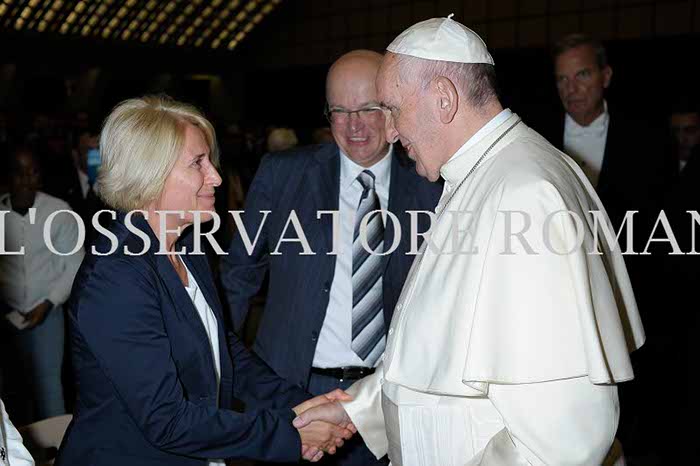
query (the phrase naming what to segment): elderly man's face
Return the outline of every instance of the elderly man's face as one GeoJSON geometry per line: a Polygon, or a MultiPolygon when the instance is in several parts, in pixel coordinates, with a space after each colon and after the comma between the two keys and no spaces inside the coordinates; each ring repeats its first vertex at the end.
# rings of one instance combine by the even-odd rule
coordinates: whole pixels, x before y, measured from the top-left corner
{"type": "Polygon", "coordinates": [[[375,108],[379,106],[375,84],[377,69],[378,64],[359,58],[348,58],[331,70],[327,84],[327,102],[330,109],[341,110],[331,115],[331,130],[333,137],[342,151],[354,162],[364,167],[371,167],[385,156],[388,150],[388,145],[385,140],[384,135],[385,118],[383,112],[375,108]],[[356,111],[349,114],[342,111],[356,111]]]}
{"type": "Polygon", "coordinates": [[[555,77],[560,98],[566,111],[579,125],[588,126],[603,112],[604,106],[603,99],[604,90],[609,86],[612,73],[610,66],[601,69],[597,63],[594,48],[588,45],[582,45],[566,51],[555,58],[555,77]]]}
{"type": "MultiPolygon", "coordinates": [[[[210,150],[203,133],[200,129],[188,123],[185,127],[185,138],[182,151],[173,168],[166,179],[164,187],[159,199],[156,203],[155,210],[162,210],[185,211],[185,218],[179,222],[181,227],[193,223],[194,217],[190,211],[214,211],[215,195],[215,188],[221,184],[222,180],[210,158],[210,150]]],[[[211,220],[212,216],[208,214],[202,213],[200,218],[204,221],[211,220]]]]}
{"type": "Polygon", "coordinates": [[[377,87],[378,95],[382,104],[388,111],[389,115],[387,119],[385,131],[387,141],[394,142],[399,139],[411,159],[415,160],[417,174],[435,182],[440,176],[440,168],[444,164],[445,158],[441,151],[439,122],[433,118],[432,110],[429,106],[429,99],[419,87],[417,83],[405,83],[400,80],[394,54],[389,53],[384,57],[377,79],[377,87]]]}

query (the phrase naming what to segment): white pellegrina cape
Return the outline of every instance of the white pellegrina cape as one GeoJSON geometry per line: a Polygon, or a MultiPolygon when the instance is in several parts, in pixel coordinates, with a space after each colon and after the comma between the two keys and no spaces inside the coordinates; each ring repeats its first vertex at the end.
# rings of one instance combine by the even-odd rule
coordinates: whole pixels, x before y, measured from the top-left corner
{"type": "Polygon", "coordinates": [[[409,273],[391,323],[384,358],[376,373],[356,383],[349,391],[356,399],[344,405],[370,449],[379,457],[387,453],[395,466],[601,464],[614,439],[619,413],[616,384],[634,378],[628,352],[642,346],[645,336],[626,269],[611,225],[595,191],[577,165],[507,110],[508,116],[473,144],[466,143],[440,170],[446,184],[430,236],[409,273]]]}

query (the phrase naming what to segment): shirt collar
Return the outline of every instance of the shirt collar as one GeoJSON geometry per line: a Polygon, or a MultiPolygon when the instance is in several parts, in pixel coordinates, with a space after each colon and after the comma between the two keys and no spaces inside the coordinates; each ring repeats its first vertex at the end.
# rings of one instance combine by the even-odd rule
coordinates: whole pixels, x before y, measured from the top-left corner
{"type": "Polygon", "coordinates": [[[340,189],[344,190],[349,188],[361,172],[368,169],[374,174],[375,180],[375,185],[387,186],[390,179],[391,163],[393,151],[393,145],[390,144],[386,155],[380,160],[370,167],[364,167],[356,163],[346,154],[340,148],[340,189]]]}
{"type": "Polygon", "coordinates": [[[463,144],[448,161],[448,163],[462,154],[468,151],[472,147],[482,140],[485,136],[512,116],[512,111],[509,109],[504,109],[497,115],[488,122],[463,144]]]}
{"type": "Polygon", "coordinates": [[[604,110],[589,126],[581,126],[567,113],[565,117],[565,134],[573,136],[579,136],[590,135],[603,136],[608,125],[609,117],[607,102],[604,99],[604,110]]]}
{"type": "MultiPolygon", "coordinates": [[[[510,109],[504,109],[499,114],[494,117],[481,128],[458,149],[443,166],[440,171],[442,178],[449,182],[454,176],[461,177],[461,166],[465,164],[457,161],[465,154],[466,154],[480,142],[490,134],[502,125],[514,115],[510,109]]],[[[476,163],[476,158],[473,162],[476,163]]]]}

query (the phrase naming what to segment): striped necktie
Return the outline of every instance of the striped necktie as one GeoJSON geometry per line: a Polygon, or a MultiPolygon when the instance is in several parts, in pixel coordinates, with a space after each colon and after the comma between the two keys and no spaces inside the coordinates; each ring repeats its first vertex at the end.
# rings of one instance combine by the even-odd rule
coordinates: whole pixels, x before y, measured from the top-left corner
{"type": "Polygon", "coordinates": [[[383,257],[376,254],[384,252],[384,223],[380,212],[374,212],[368,220],[364,235],[364,246],[360,233],[361,220],[370,212],[381,209],[379,199],[376,193],[374,174],[367,169],[359,174],[357,179],[361,183],[363,190],[356,214],[353,241],[352,279],[353,297],[352,322],[352,339],[351,348],[368,366],[373,367],[383,352],[385,345],[385,328],[383,312],[383,292],[382,287],[383,257]]]}

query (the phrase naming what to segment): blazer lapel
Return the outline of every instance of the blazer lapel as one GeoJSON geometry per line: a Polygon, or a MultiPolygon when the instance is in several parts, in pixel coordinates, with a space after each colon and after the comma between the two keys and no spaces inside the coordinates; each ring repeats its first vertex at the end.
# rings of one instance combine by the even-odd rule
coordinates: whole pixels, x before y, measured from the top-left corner
{"type": "MultiPolygon", "coordinates": [[[[333,145],[325,146],[316,154],[316,165],[309,170],[309,181],[317,210],[332,211],[337,212],[339,208],[339,192],[340,164],[338,147],[334,144],[333,145]]],[[[333,247],[333,226],[331,214],[325,214],[318,220],[322,230],[324,243],[326,251],[331,251],[333,247]]]]}
{"type": "Polygon", "coordinates": [[[608,127],[603,158],[601,169],[597,186],[597,191],[606,189],[609,177],[611,178],[610,174],[615,171],[615,156],[610,155],[619,152],[617,149],[618,141],[616,137],[618,133],[616,130],[615,120],[613,118],[609,118],[608,127]]]}
{"type": "MultiPolygon", "coordinates": [[[[408,206],[414,206],[418,205],[415,201],[416,196],[414,183],[412,178],[406,167],[402,165],[401,155],[396,152],[398,149],[395,145],[392,161],[388,210],[396,215],[399,220],[401,231],[401,242],[404,242],[410,233],[410,222],[407,212],[408,206]]],[[[384,237],[384,243],[386,249],[392,246],[396,233],[393,221],[387,218],[384,237]]],[[[394,254],[389,254],[383,257],[383,267],[384,273],[394,254]]],[[[401,249],[400,244],[398,249],[401,249]]]]}
{"type": "MultiPolygon", "coordinates": [[[[176,310],[192,328],[196,338],[190,344],[197,345],[198,351],[204,362],[211,370],[211,377],[208,381],[216,394],[216,374],[214,371],[214,359],[210,349],[209,338],[196,308],[183,284],[166,255],[159,255],[153,254],[159,275],[175,305],[176,310]]],[[[199,278],[194,276],[200,286],[207,280],[202,279],[200,284],[199,278]]],[[[157,239],[154,235],[153,239],[157,248],[157,239]]]]}
{"type": "MultiPolygon", "coordinates": [[[[207,302],[217,318],[217,326],[220,358],[221,389],[219,391],[220,398],[219,403],[220,407],[229,408],[232,402],[228,394],[232,393],[233,373],[232,361],[230,357],[228,346],[228,340],[226,335],[224,318],[222,308],[213,280],[209,266],[205,256],[197,256],[185,255],[183,258],[198,284],[207,302]]],[[[190,245],[186,245],[187,250],[191,250],[190,245]]]]}

